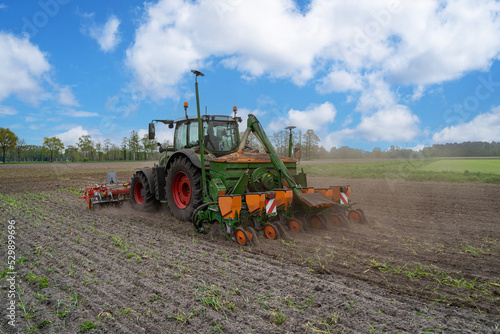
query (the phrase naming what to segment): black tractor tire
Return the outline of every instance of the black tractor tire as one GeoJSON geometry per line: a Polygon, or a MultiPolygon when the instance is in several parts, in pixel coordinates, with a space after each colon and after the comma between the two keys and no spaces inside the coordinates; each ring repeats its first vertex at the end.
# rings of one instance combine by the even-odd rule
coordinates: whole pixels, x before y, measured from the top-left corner
{"type": "Polygon", "coordinates": [[[201,170],[192,164],[188,158],[184,157],[179,157],[173,161],[171,165],[168,167],[166,181],[166,194],[167,204],[172,215],[176,218],[183,221],[190,221],[194,212],[203,202],[203,196],[201,186],[201,170]]]}
{"type": "Polygon", "coordinates": [[[132,207],[140,211],[149,212],[157,211],[160,205],[159,201],[156,200],[155,195],[150,188],[149,184],[145,175],[141,172],[137,172],[132,176],[130,191],[132,207]]]}

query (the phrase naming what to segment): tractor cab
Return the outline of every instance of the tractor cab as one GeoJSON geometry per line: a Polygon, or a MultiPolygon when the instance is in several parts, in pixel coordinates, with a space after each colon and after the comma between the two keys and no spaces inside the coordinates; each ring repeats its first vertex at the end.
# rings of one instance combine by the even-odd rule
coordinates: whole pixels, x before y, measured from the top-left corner
{"type": "MultiPolygon", "coordinates": [[[[202,137],[203,141],[204,151],[218,157],[232,153],[237,151],[240,143],[238,123],[242,121],[241,117],[236,117],[237,108],[233,106],[234,116],[212,115],[205,115],[201,116],[201,121],[203,125],[202,137]]],[[[171,151],[176,151],[184,149],[198,149],[197,153],[199,153],[199,125],[198,118],[188,117],[187,113],[188,103],[184,102],[185,118],[176,121],[170,120],[153,120],[149,125],[149,139],[155,139],[155,127],[153,122],[160,122],[169,126],[170,129],[175,127],[174,138],[174,146],[165,149],[159,144],[160,148],[160,152],[171,151]]]]}
{"type": "MultiPolygon", "coordinates": [[[[206,152],[211,153],[217,157],[229,154],[237,151],[239,144],[238,122],[241,122],[241,118],[237,117],[225,116],[218,115],[214,116],[210,115],[203,115],[202,118],[203,129],[202,134],[204,148],[206,152]]],[[[197,118],[191,118],[183,120],[177,121],[174,136],[174,151],[182,149],[199,147],[199,124],[197,118]]]]}

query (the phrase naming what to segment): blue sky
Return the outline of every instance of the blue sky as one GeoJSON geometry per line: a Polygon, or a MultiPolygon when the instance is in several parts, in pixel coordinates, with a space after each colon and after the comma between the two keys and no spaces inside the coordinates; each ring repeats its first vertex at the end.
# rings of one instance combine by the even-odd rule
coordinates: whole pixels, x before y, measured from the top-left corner
{"type": "MultiPolygon", "coordinates": [[[[198,69],[206,74],[200,81],[201,106],[213,114],[231,114],[232,105],[238,106],[240,116],[255,113],[269,134],[292,124],[303,130],[313,128],[326,148],[347,146],[371,150],[375,147],[387,148],[392,145],[416,149],[437,143],[472,141],[500,141],[500,2],[492,0],[421,1],[373,0],[347,1],[331,0],[294,1],[290,0],[214,0],[194,1],[172,0],[147,2],[127,0],[117,1],[80,1],[70,0],[12,1],[0,0],[0,127],[8,127],[29,144],[41,144],[44,137],[57,136],[67,145],[73,145],[83,134],[90,134],[97,142],[109,138],[117,144],[134,129],[144,135],[151,119],[177,119],[183,116],[182,102],[189,101],[191,114],[195,114],[194,79],[190,69],[198,69]]],[[[170,139],[173,131],[159,126],[160,139],[170,139]]]]}

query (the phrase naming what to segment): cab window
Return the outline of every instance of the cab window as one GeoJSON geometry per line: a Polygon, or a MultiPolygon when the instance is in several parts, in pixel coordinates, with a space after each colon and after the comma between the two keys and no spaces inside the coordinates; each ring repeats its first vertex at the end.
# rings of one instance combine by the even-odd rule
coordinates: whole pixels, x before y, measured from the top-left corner
{"type": "Polygon", "coordinates": [[[187,125],[184,121],[183,123],[177,123],[177,127],[175,132],[174,145],[176,150],[183,149],[187,144],[187,125]]]}
{"type": "Polygon", "coordinates": [[[198,121],[191,121],[189,125],[189,133],[188,144],[190,147],[198,145],[198,121]]]}
{"type": "Polygon", "coordinates": [[[209,121],[204,124],[204,146],[209,150],[215,152],[227,152],[236,149],[238,145],[238,136],[237,127],[236,123],[219,121],[209,121]]]}

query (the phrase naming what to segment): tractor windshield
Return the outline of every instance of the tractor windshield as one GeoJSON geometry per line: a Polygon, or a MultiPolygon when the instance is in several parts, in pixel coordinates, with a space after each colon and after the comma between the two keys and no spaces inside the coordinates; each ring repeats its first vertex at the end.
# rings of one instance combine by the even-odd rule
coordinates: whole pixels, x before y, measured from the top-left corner
{"type": "MultiPolygon", "coordinates": [[[[232,118],[225,116],[205,116],[203,119],[203,141],[205,149],[218,156],[224,155],[237,150],[239,143],[238,124],[232,118]]],[[[198,146],[198,121],[190,119],[185,121],[178,121],[174,137],[174,145],[175,149],[184,149],[198,146]]]]}
{"type": "Polygon", "coordinates": [[[217,156],[217,153],[225,153],[236,150],[239,144],[238,138],[238,127],[236,122],[232,122],[215,120],[205,120],[204,123],[203,135],[205,148],[210,151],[215,153],[217,156]]]}

